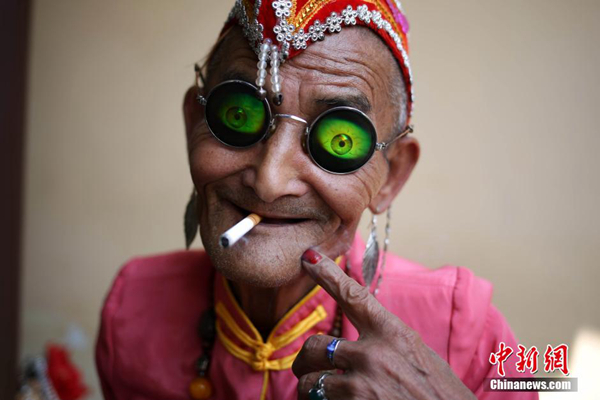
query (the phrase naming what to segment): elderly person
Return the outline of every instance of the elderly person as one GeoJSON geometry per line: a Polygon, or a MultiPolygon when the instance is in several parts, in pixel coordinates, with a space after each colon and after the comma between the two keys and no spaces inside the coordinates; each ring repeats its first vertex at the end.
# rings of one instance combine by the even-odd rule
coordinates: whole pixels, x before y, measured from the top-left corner
{"type": "MultiPolygon", "coordinates": [[[[386,212],[408,178],[419,157],[419,146],[408,125],[413,99],[406,36],[408,26],[398,2],[378,0],[238,1],[203,68],[196,68],[196,85],[187,92],[184,102],[190,169],[195,189],[186,214],[187,229],[193,238],[199,228],[205,251],[185,251],[134,259],[124,266],[106,299],[97,346],[97,364],[105,398],[110,399],[380,399],[454,399],[537,398],[537,394],[485,392],[484,379],[499,376],[488,360],[501,341],[516,348],[516,340],[502,315],[490,303],[492,286],[463,268],[446,267],[433,271],[379,250],[374,223],[366,246],[355,232],[362,214],[367,209],[375,215],[386,212]],[[235,237],[221,235],[250,214],[254,219],[235,237]]],[[[514,363],[506,363],[506,376],[516,376],[514,363]]]]}

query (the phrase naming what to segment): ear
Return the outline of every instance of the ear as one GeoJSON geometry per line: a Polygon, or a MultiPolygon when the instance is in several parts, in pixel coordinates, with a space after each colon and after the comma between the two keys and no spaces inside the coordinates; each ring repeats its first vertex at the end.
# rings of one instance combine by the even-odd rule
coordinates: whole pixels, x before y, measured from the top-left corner
{"type": "Polygon", "coordinates": [[[190,142],[190,139],[195,128],[201,121],[203,117],[204,109],[197,101],[197,95],[205,93],[202,87],[191,86],[187,91],[184,97],[183,106],[183,110],[187,141],[190,142]]]}
{"type": "Polygon", "coordinates": [[[419,158],[420,152],[420,145],[416,138],[412,137],[404,137],[395,143],[388,152],[387,156],[389,168],[389,172],[386,181],[378,193],[369,204],[369,208],[373,213],[378,214],[386,210],[402,188],[410,176],[419,158]]]}

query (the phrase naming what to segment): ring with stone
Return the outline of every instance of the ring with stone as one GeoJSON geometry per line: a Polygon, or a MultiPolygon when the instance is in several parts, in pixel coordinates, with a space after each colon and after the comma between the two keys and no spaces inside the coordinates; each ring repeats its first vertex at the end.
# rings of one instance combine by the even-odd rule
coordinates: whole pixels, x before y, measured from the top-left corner
{"type": "Polygon", "coordinates": [[[322,372],[314,386],[309,390],[309,400],[328,400],[325,393],[324,384],[324,379],[328,376],[333,374],[330,370],[322,372]]]}
{"type": "Polygon", "coordinates": [[[327,346],[326,351],[327,357],[333,367],[337,368],[334,362],[334,355],[341,341],[345,340],[347,339],[341,338],[335,338],[331,340],[331,341],[327,346]]]}

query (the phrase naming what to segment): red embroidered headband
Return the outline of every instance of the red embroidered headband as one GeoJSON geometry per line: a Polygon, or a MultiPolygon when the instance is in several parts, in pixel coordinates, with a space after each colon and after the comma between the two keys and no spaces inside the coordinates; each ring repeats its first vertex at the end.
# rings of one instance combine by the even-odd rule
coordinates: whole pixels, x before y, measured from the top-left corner
{"type": "Polygon", "coordinates": [[[310,44],[325,38],[325,33],[338,33],[346,26],[361,25],[369,27],[382,38],[398,61],[402,71],[408,96],[407,115],[411,115],[413,103],[412,76],[408,55],[408,46],[407,35],[409,26],[398,0],[236,0],[224,29],[225,30],[235,23],[241,26],[244,34],[259,58],[256,83],[259,88],[259,95],[263,98],[267,95],[263,87],[267,77],[267,69],[269,62],[272,87],[274,94],[274,103],[279,105],[283,99],[281,91],[281,77],[279,73],[279,67],[285,60],[298,54],[310,44]]]}

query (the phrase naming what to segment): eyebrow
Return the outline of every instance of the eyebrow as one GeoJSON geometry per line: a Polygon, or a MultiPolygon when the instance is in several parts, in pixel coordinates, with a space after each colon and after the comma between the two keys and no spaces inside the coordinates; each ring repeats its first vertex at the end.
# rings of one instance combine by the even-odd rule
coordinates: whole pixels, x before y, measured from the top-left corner
{"type": "Polygon", "coordinates": [[[222,82],[230,80],[239,80],[248,82],[254,84],[252,79],[248,73],[240,71],[241,70],[232,69],[228,69],[220,75],[220,81],[222,82]]]}
{"type": "Polygon", "coordinates": [[[351,95],[340,97],[334,97],[320,98],[315,101],[317,104],[331,106],[336,107],[340,106],[344,106],[353,107],[358,109],[366,114],[370,112],[372,108],[371,103],[365,95],[361,93],[362,94],[351,95]]]}
{"type": "MultiPolygon", "coordinates": [[[[323,105],[331,107],[347,106],[356,108],[361,111],[367,114],[372,110],[372,106],[367,96],[362,93],[357,94],[317,98],[314,102],[319,105],[323,105]]],[[[230,80],[240,80],[254,84],[254,79],[246,72],[233,68],[229,68],[220,75],[220,81],[222,82],[230,80]]]]}

